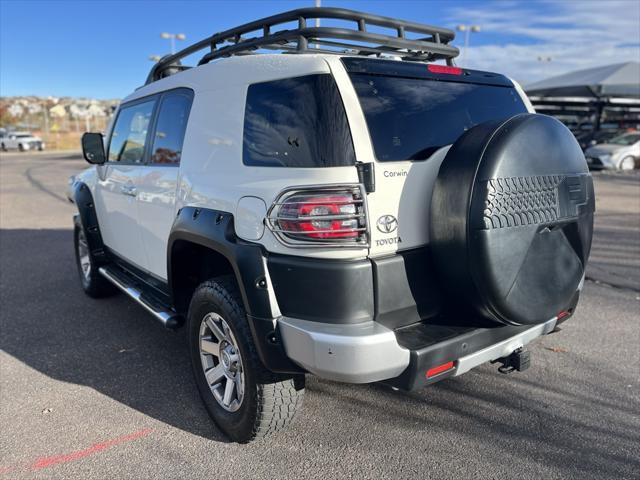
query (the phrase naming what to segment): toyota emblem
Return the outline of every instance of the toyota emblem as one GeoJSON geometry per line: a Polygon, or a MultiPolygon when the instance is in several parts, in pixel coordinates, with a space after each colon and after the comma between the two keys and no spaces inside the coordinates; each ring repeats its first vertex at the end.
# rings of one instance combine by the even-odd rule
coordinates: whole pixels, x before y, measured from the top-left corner
{"type": "Polygon", "coordinates": [[[398,226],[398,222],[396,218],[392,215],[382,215],[377,221],[376,225],[378,230],[382,233],[388,234],[394,232],[398,226]]]}

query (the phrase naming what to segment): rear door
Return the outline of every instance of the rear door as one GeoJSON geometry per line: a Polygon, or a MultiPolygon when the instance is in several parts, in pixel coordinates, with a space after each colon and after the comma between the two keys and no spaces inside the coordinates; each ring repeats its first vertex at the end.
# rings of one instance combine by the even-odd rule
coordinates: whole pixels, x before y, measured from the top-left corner
{"type": "Polygon", "coordinates": [[[478,124],[491,120],[505,118],[527,111],[523,101],[511,82],[503,76],[444,68],[438,64],[432,73],[424,63],[346,58],[342,61],[346,67],[364,115],[373,150],[376,186],[375,192],[368,195],[368,206],[371,225],[371,256],[379,256],[428,244],[431,195],[440,165],[451,145],[467,130],[478,124]]]}
{"type": "Polygon", "coordinates": [[[147,263],[139,228],[137,198],[139,182],[149,138],[150,128],[156,102],[156,97],[151,97],[129,103],[120,108],[113,127],[108,147],[108,162],[101,169],[101,174],[96,187],[96,208],[101,228],[101,232],[105,245],[125,260],[139,267],[144,267],[147,263]]]}
{"type": "Polygon", "coordinates": [[[145,270],[163,280],[167,279],[167,242],[175,216],[177,183],[185,133],[194,93],[188,89],[178,89],[164,93],[160,99],[154,127],[150,139],[149,157],[139,176],[137,194],[140,234],[146,254],[145,270]]]}

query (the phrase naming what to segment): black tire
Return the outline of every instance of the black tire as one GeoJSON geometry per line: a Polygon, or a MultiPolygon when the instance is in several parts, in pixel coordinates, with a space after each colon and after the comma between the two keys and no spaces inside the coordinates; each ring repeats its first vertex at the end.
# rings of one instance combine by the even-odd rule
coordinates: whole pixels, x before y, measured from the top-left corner
{"type": "Polygon", "coordinates": [[[556,119],[544,115],[522,114],[500,121],[483,123],[469,130],[458,139],[448,152],[440,168],[432,196],[430,221],[431,249],[436,267],[451,298],[449,305],[466,305],[485,318],[505,324],[528,325],[541,323],[569,308],[584,275],[591,245],[595,202],[593,184],[583,153],[571,132],[556,119]]]}
{"type": "Polygon", "coordinates": [[[195,290],[190,303],[188,315],[188,331],[190,352],[195,380],[200,394],[208,413],[221,430],[233,441],[243,443],[273,434],[287,427],[292,421],[302,405],[304,390],[304,375],[282,376],[268,371],[259,360],[247,320],[242,300],[235,278],[231,276],[223,276],[204,282],[195,290]],[[217,400],[206,378],[200,347],[200,339],[201,327],[206,317],[212,313],[219,315],[230,329],[238,348],[244,377],[243,399],[236,411],[227,411],[217,400]]]}
{"type": "Polygon", "coordinates": [[[4,143],[3,142],[0,146],[0,150],[5,152],[7,151],[6,147],[4,143]]]}
{"type": "Polygon", "coordinates": [[[18,150],[21,152],[25,151],[24,150],[24,146],[22,144],[18,144],[18,150]]]}
{"type": "Polygon", "coordinates": [[[77,269],[83,291],[89,296],[93,298],[101,298],[111,296],[118,292],[117,287],[110,282],[99,273],[97,263],[90,251],[88,253],[89,269],[87,274],[81,264],[81,259],[80,246],[82,237],[84,233],[81,226],[76,224],[74,230],[74,246],[77,269]]]}

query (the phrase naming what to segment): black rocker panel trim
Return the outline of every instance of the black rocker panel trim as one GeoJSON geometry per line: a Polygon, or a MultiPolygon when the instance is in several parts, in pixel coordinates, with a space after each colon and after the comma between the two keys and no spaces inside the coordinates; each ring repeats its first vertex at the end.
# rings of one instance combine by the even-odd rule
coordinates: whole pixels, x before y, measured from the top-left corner
{"type": "Polygon", "coordinates": [[[319,259],[281,255],[269,255],[268,260],[268,268],[280,310],[284,316],[313,321],[337,324],[352,324],[372,320],[374,316],[374,288],[371,262],[367,260],[350,261],[342,260],[319,259]]]}
{"type": "Polygon", "coordinates": [[[156,277],[150,273],[131,263],[119,255],[107,246],[105,246],[106,253],[111,262],[127,273],[130,278],[134,279],[137,286],[144,292],[155,298],[164,305],[171,306],[172,302],[170,291],[167,282],[156,277]]]}
{"type": "Polygon", "coordinates": [[[265,366],[272,371],[282,373],[298,373],[302,371],[287,358],[274,325],[275,314],[272,310],[267,287],[264,256],[261,246],[242,241],[235,234],[233,214],[226,212],[194,207],[184,207],[179,212],[174,222],[168,243],[167,256],[169,290],[174,293],[176,287],[172,282],[172,258],[173,246],[179,241],[186,241],[209,249],[225,257],[232,267],[239,286],[250,327],[259,356],[265,366]]]}

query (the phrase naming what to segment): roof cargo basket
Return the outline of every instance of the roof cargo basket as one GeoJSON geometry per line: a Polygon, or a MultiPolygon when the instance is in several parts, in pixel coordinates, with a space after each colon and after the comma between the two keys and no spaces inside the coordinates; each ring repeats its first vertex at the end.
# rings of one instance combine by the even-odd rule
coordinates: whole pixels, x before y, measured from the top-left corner
{"type": "Polygon", "coordinates": [[[293,53],[323,53],[363,55],[396,55],[405,60],[428,61],[444,59],[450,66],[460,50],[448,44],[456,36],[452,30],[339,8],[316,7],[298,9],[254,21],[210,36],[174,54],[165,56],[153,66],[146,80],[146,84],[187,68],[179,64],[180,60],[201,50],[210,49],[197,64],[202,65],[219,58],[252,53],[259,49],[265,49],[293,53]],[[306,26],[316,19],[346,20],[346,26],[306,26]],[[290,22],[297,22],[297,29],[277,29],[290,22]],[[378,33],[381,27],[395,31],[388,34],[378,33]],[[367,30],[371,25],[376,32],[367,30]],[[353,21],[353,28],[348,24],[353,21]],[[308,48],[310,44],[316,48],[308,48]]]}

